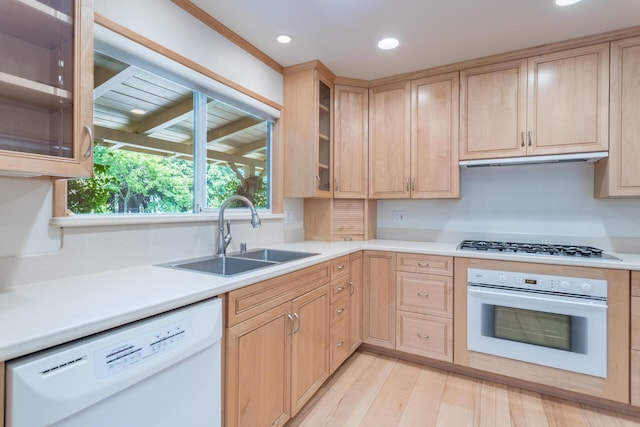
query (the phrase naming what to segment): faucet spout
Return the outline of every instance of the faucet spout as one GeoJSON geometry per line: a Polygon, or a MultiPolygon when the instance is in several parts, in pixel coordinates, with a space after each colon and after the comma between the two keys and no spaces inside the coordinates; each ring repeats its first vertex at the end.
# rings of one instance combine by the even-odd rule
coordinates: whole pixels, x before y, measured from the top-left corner
{"type": "Polygon", "coordinates": [[[224,212],[228,204],[234,201],[241,201],[250,209],[251,215],[251,220],[250,222],[253,228],[261,227],[261,221],[253,204],[247,197],[236,195],[228,198],[223,202],[219,210],[218,223],[217,243],[216,248],[216,256],[225,256],[227,247],[231,241],[231,235],[230,222],[227,223],[227,233],[225,236],[224,227],[224,212]]]}

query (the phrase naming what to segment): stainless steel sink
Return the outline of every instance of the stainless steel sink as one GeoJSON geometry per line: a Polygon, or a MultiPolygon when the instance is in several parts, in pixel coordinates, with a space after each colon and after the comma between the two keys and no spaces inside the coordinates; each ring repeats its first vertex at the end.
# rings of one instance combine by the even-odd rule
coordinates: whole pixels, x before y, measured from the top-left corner
{"type": "Polygon", "coordinates": [[[317,253],[302,252],[272,249],[255,249],[242,253],[235,253],[226,255],[229,257],[267,261],[279,263],[292,261],[316,255],[317,253]]]}
{"type": "Polygon", "coordinates": [[[220,257],[214,256],[209,257],[193,259],[164,264],[160,266],[178,269],[197,271],[223,276],[231,276],[277,264],[275,262],[231,257],[220,257]]]}
{"type": "Polygon", "coordinates": [[[178,269],[202,272],[226,277],[232,276],[250,271],[316,255],[318,255],[314,253],[270,249],[255,249],[242,253],[237,253],[229,254],[225,257],[213,256],[178,261],[169,263],[161,264],[158,266],[178,269]]]}

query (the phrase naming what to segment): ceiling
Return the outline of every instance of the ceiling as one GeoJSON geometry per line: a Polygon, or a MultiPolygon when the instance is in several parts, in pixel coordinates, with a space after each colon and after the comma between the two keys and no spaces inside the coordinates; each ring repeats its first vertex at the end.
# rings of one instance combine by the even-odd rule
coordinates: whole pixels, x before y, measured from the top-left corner
{"type": "Polygon", "coordinates": [[[640,25],[640,0],[586,0],[571,6],[557,7],[552,0],[270,0],[192,0],[190,1],[283,66],[287,66],[318,59],[338,76],[370,80],[390,76],[572,38],[640,25]],[[400,40],[400,46],[392,51],[381,51],[376,46],[378,39],[392,35],[400,40]],[[274,40],[277,33],[288,33],[294,38],[290,45],[280,45],[274,40]]]}
{"type": "MultiPolygon", "coordinates": [[[[100,143],[113,149],[123,149],[162,156],[189,159],[193,157],[193,131],[194,125],[193,102],[193,91],[185,87],[141,69],[96,51],[94,55],[94,129],[96,138],[100,143]],[[141,109],[145,114],[134,114],[131,109],[141,109]]],[[[265,121],[213,98],[207,98],[207,157],[209,163],[237,166],[253,173],[264,169],[267,153],[267,125],[265,121]]]]}

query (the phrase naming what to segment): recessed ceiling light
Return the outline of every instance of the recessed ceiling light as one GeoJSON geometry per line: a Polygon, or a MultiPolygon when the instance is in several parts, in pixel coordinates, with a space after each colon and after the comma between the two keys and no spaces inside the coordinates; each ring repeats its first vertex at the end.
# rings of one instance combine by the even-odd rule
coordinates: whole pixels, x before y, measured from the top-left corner
{"type": "Polygon", "coordinates": [[[286,34],[278,34],[276,37],[276,39],[279,43],[286,44],[290,43],[292,41],[292,37],[290,35],[286,34]]]}
{"type": "Polygon", "coordinates": [[[141,109],[135,108],[130,110],[131,113],[137,115],[142,115],[146,114],[146,111],[141,109]]]}
{"type": "Polygon", "coordinates": [[[556,5],[561,6],[566,6],[571,5],[577,3],[582,0],[555,0],[556,5]]]}
{"type": "Polygon", "coordinates": [[[380,40],[377,45],[380,49],[387,50],[393,49],[395,48],[399,45],[399,41],[395,38],[385,38],[381,40],[380,40]]]}

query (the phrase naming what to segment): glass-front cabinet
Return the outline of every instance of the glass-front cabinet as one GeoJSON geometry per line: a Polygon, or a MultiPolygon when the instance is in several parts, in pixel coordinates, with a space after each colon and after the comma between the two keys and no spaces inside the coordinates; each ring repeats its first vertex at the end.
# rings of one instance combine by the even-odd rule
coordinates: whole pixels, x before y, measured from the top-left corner
{"type": "Polygon", "coordinates": [[[92,173],[93,45],[93,0],[1,0],[0,5],[0,175],[68,177],[88,176],[92,173]]]}
{"type": "Polygon", "coordinates": [[[335,77],[320,61],[313,61],[284,69],[284,118],[283,124],[284,145],[284,164],[285,172],[284,193],[285,197],[300,198],[331,198],[333,194],[333,84],[335,77]]]}

